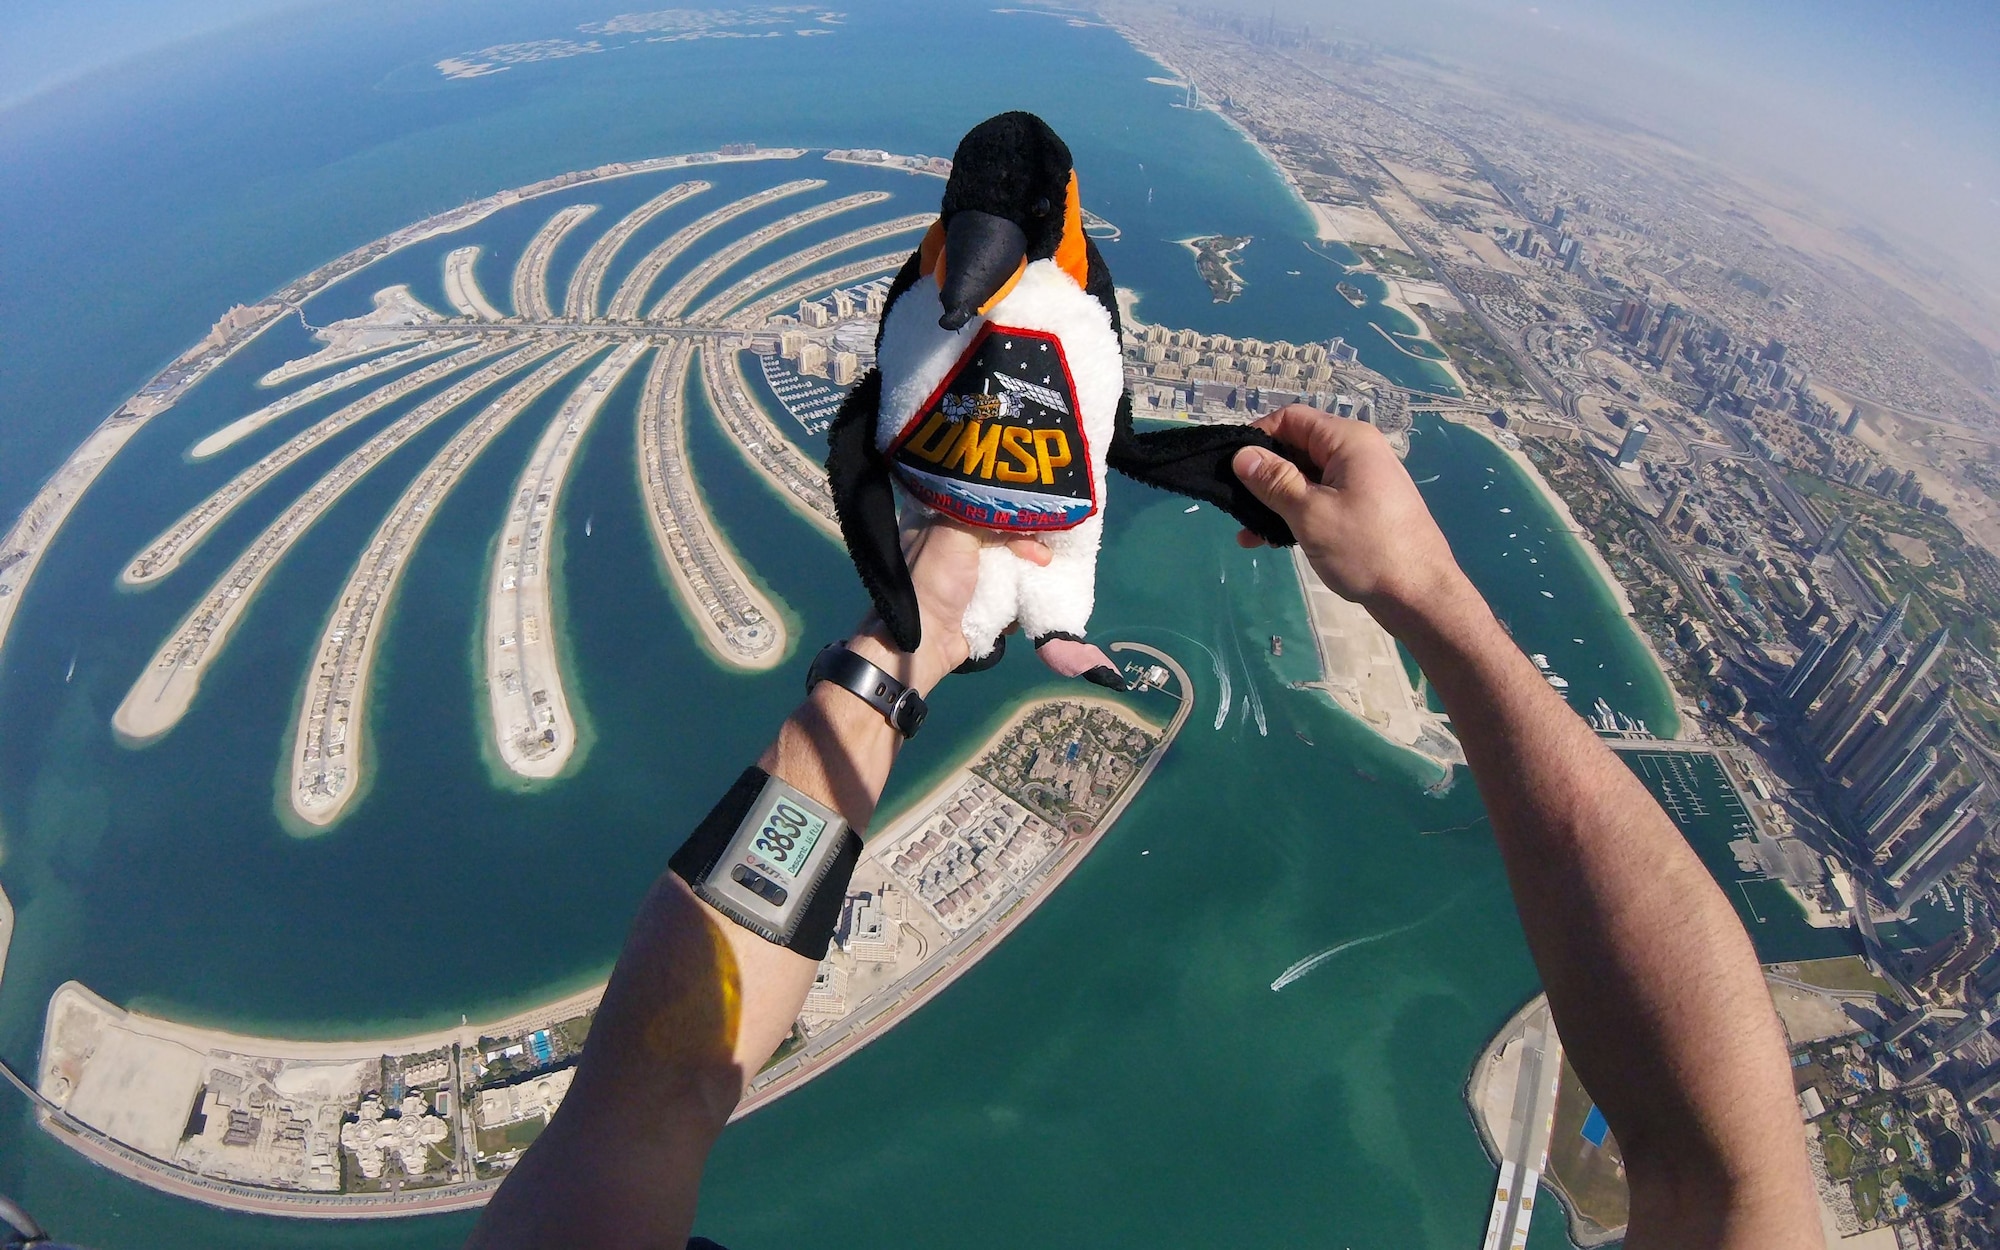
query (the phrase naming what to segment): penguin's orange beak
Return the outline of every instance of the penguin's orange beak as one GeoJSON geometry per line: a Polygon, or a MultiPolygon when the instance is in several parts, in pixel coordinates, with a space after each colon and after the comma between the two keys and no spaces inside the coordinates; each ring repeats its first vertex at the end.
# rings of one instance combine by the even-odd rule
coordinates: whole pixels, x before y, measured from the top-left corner
{"type": "Polygon", "coordinates": [[[1026,267],[1027,237],[1020,227],[1007,218],[977,210],[963,209],[953,214],[944,231],[941,262],[936,269],[944,312],[938,324],[945,329],[954,332],[998,303],[1012,288],[1026,267]]]}

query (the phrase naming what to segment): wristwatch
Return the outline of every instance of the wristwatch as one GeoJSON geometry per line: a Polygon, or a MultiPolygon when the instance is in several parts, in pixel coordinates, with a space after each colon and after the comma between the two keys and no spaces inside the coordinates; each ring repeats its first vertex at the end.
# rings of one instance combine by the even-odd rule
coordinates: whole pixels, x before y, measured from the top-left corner
{"type": "Polygon", "coordinates": [[[906,740],[915,734],[927,716],[928,708],[923,697],[868,660],[835,641],[824,647],[815,658],[808,672],[806,685],[808,692],[822,680],[829,681],[855,695],[883,714],[889,724],[906,740]]]}

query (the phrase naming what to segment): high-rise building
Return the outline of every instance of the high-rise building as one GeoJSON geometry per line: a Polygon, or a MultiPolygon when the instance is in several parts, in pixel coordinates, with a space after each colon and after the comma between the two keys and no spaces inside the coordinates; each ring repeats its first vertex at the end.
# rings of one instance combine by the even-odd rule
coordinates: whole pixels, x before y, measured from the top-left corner
{"type": "Polygon", "coordinates": [[[1943,653],[1949,641],[1949,628],[1940,627],[1914,649],[1904,666],[1902,676],[1885,694],[1881,702],[1881,710],[1893,717],[1900,711],[1916,687],[1931,670],[1943,653]]]}
{"type": "Polygon", "coordinates": [[[1967,823],[1977,815],[1972,805],[1985,791],[1985,782],[1976,782],[1962,787],[1942,802],[1893,856],[1884,873],[1884,881],[1893,888],[1904,884],[1967,823]]]}
{"type": "Polygon", "coordinates": [[[1851,525],[1851,515],[1843,513],[1836,517],[1832,524],[1828,527],[1814,548],[1813,555],[1816,562],[1821,556],[1830,556],[1837,553],[1843,540],[1851,525]]]}
{"type": "MultiPolygon", "coordinates": [[[[1789,705],[1795,701],[1799,691],[1810,677],[1814,668],[1828,653],[1830,642],[1825,636],[1813,635],[1799,657],[1778,687],[1779,699],[1789,705]]],[[[1677,512],[1684,497],[1678,490],[1662,515],[1663,520],[1677,512]]]]}
{"type": "Polygon", "coordinates": [[[1552,228],[1559,230],[1563,227],[1567,218],[1567,207],[1559,204],[1554,208],[1549,223],[1552,228]]]}
{"type": "Polygon", "coordinates": [[[1642,297],[1628,297],[1621,305],[1616,332],[1629,341],[1638,342],[1643,339],[1651,319],[1652,310],[1648,301],[1642,297]]]}
{"type": "Polygon", "coordinates": [[[1676,308],[1671,308],[1662,319],[1651,357],[1656,364],[1664,366],[1674,359],[1687,325],[1687,318],[1676,308]]]}
{"type": "Polygon", "coordinates": [[[1900,886],[1891,887],[1891,903],[1899,910],[1906,908],[1929,892],[1944,876],[1973,857],[1992,830],[1990,821],[1976,818],[1966,822],[1923,861],[1911,867],[1908,875],[1900,886]]]}
{"type": "Polygon", "coordinates": [[[1841,431],[1845,436],[1854,437],[1857,433],[1862,417],[1861,409],[1856,404],[1851,410],[1841,426],[1841,431]]]}
{"type": "Polygon", "coordinates": [[[1828,646],[1825,654],[1812,668],[1793,696],[1792,706],[1803,714],[1836,681],[1843,677],[1853,658],[1862,627],[1859,617],[1849,621],[1828,646]]]}
{"type": "Polygon", "coordinates": [[[1928,747],[1912,757],[1896,770],[1859,813],[1858,824],[1867,843],[1872,846],[1886,845],[1914,811],[1908,808],[1913,801],[1918,801],[1926,787],[1935,783],[1941,785],[1940,769],[1948,763],[1950,768],[1957,768],[1956,754],[1941,754],[1937,747],[1928,747]]]}
{"type": "Polygon", "coordinates": [[[1863,646],[1863,664],[1870,667],[1877,663],[1892,644],[1900,642],[1911,599],[1910,595],[1905,595],[1883,618],[1869,634],[1863,646]]]}
{"type": "Polygon", "coordinates": [[[1622,440],[1615,459],[1616,465],[1621,468],[1630,468],[1635,466],[1651,428],[1643,419],[1633,422],[1628,428],[1622,440]]]}
{"type": "Polygon", "coordinates": [[[1813,744],[1827,761],[1833,759],[1847,737],[1875,706],[1898,673],[1898,665],[1894,662],[1880,665],[1871,671],[1864,668],[1844,696],[1827,701],[1811,730],[1813,744]]]}
{"type": "Polygon", "coordinates": [[[1891,770],[1932,739],[1946,722],[1950,712],[1949,686],[1939,685],[1923,699],[1905,707],[1874,737],[1850,759],[1840,773],[1857,793],[1865,793],[1878,786],[1891,770]]]}
{"type": "Polygon", "coordinates": [[[1773,365],[1784,362],[1787,350],[1787,345],[1774,338],[1769,340],[1762,353],[1763,359],[1773,365]]]}

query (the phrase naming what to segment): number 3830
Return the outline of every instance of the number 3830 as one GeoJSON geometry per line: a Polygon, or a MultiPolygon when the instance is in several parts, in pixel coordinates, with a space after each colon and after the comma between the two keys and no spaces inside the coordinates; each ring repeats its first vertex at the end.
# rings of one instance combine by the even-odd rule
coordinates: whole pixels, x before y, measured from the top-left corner
{"type": "Polygon", "coordinates": [[[780,801],[766,820],[755,843],[757,849],[764,852],[780,863],[787,863],[787,858],[811,822],[807,814],[788,803],[780,801]]]}

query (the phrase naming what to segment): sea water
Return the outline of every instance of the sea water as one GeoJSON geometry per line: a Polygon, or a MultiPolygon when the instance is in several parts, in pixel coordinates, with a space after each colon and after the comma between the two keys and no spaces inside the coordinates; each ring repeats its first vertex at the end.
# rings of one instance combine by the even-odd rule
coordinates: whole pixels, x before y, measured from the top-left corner
{"type": "MultiPolygon", "coordinates": [[[[1473,1057],[1536,984],[1474,788],[1381,741],[1297,682],[1317,675],[1290,562],[1236,549],[1226,516],[1114,481],[1094,632],[1164,647],[1194,675],[1197,712],[1125,818],[1034,917],[950,990],[848,1062],[725,1133],[707,1173],[699,1228],[732,1246],[1019,1244],[1463,1246],[1484,1226],[1493,1178],[1460,1096],[1473,1057]],[[1220,673],[1267,714],[1212,726],[1220,673]],[[1355,943],[1275,994],[1270,983],[1307,955],[1355,943]]],[[[557,520],[567,685],[593,740],[575,776],[524,792],[492,784],[473,669],[485,560],[514,476],[558,394],[523,416],[458,485],[411,563],[374,671],[371,792],[329,833],[302,841],[275,818],[296,694],[332,599],[377,519],[450,430],[442,422],[355,488],[276,570],[179,728],[143,751],[112,742],[109,714],[180,613],[261,526],[344,450],[324,448],[222,527],[172,579],[140,595],[114,589],[132,551],[285,431],[200,466],[179,459],[193,439],[261,401],[251,379],[308,347],[297,323],[277,327],[144,432],[108,470],[45,559],[0,664],[0,870],[19,922],[0,997],[0,1054],[32,1072],[48,994],[72,977],[124,1005],[293,1038],[379,1034],[494,1015],[602,977],[647,886],[688,826],[797,699],[798,660],[759,678],[723,673],[690,636],[659,573],[634,477],[629,381],[584,446],[557,520]]],[[[1087,204],[1124,229],[1105,255],[1148,321],[1305,342],[1340,334],[1400,383],[1441,386],[1441,374],[1402,355],[1333,289],[1338,267],[1310,253],[1310,221],[1267,162],[1216,116],[1177,109],[1155,66],[1105,27],[957,4],[867,5],[830,36],[639,45],[447,84],[430,62],[492,43],[565,36],[616,7],[463,4],[422,11],[370,4],[246,27],[0,113],[0,237],[35,244],[1,253],[0,512],[10,517],[91,426],[235,302],[250,302],[348,248],[463,200],[574,168],[740,142],[946,153],[967,125],[1006,106],[1042,111],[1076,149],[1087,204]],[[1216,306],[1175,238],[1250,234],[1241,299],[1216,306]]],[[[1525,648],[1550,653],[1582,706],[1597,695],[1659,727],[1671,713],[1664,685],[1550,512],[1483,439],[1427,420],[1411,455],[1440,521],[1525,648]],[[1495,546],[1498,516],[1537,554],[1536,577],[1495,546]]],[[[471,1216],[324,1225],[214,1212],[100,1172],[38,1130],[18,1099],[0,1103],[0,1183],[61,1236],[99,1247],[449,1246],[471,1216]]],[[[842,552],[789,512],[697,406],[688,427],[695,471],[731,541],[783,603],[802,650],[846,630],[864,605],[842,552]]],[[[623,182],[544,200],[481,228],[481,283],[498,303],[525,238],[562,202],[603,203],[595,229],[682,176],[719,183],[635,240],[624,259],[744,188],[810,175],[833,185],[739,222],[739,230],[866,184],[898,192],[877,214],[834,219],[822,234],[934,205],[938,182],[810,161],[623,182]]],[[[1023,653],[992,673],[948,683],[890,786],[890,806],[922,790],[1018,698],[1064,691],[1023,653]]],[[[449,237],[336,288],[309,310],[316,322],[361,311],[375,287],[400,280],[443,308],[437,265],[449,237]]],[[[551,274],[557,292],[585,245],[572,239],[551,274]]],[[[1543,1218],[1533,1244],[1560,1245],[1557,1219],[1543,1218]]]]}

